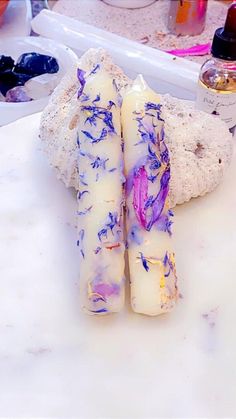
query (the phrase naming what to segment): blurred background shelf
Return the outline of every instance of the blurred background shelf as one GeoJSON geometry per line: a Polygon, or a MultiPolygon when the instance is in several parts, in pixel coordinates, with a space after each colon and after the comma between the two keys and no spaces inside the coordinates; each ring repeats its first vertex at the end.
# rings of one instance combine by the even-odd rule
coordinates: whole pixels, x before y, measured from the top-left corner
{"type": "MultiPolygon", "coordinates": [[[[201,35],[190,37],[177,37],[169,33],[166,24],[169,7],[169,0],[158,0],[152,4],[144,8],[136,9],[127,9],[117,8],[106,4],[100,0],[57,0],[49,3],[50,8],[54,11],[61,14],[72,17],[80,21],[94,26],[146,45],[163,50],[167,50],[181,48],[187,48],[197,44],[204,44],[211,41],[216,28],[223,26],[226,14],[227,2],[223,2],[215,0],[208,0],[208,9],[205,30],[201,35]]],[[[201,63],[205,61],[207,57],[206,55],[202,57],[186,57],[190,60],[201,63]]]]}

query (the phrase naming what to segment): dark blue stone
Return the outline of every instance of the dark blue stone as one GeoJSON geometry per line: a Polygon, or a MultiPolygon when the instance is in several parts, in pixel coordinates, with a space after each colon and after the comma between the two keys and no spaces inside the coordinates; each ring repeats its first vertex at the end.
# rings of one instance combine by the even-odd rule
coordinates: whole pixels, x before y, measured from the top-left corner
{"type": "Polygon", "coordinates": [[[26,74],[18,74],[10,70],[7,70],[3,72],[0,72],[0,89],[1,93],[5,96],[8,90],[13,89],[11,88],[18,86],[23,85],[32,77],[26,74]]]}
{"type": "Polygon", "coordinates": [[[14,65],[14,60],[9,56],[0,55],[0,72],[7,70],[12,70],[14,65]]]}
{"type": "Polygon", "coordinates": [[[17,73],[22,73],[30,75],[32,77],[47,73],[55,73],[59,71],[59,66],[56,59],[53,57],[32,52],[23,54],[18,58],[14,71],[17,73]]]}

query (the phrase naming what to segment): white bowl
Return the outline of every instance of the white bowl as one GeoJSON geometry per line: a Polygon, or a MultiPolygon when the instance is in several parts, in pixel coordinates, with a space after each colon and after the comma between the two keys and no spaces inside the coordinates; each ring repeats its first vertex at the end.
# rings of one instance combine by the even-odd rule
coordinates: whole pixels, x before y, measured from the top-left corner
{"type": "MultiPolygon", "coordinates": [[[[78,63],[78,57],[71,49],[53,40],[40,37],[17,37],[13,38],[4,39],[4,41],[0,41],[0,55],[8,55],[16,60],[22,54],[28,52],[35,52],[52,56],[56,58],[59,65],[58,80],[58,84],[61,78],[70,68],[78,63]]],[[[14,103],[0,102],[0,126],[5,125],[21,117],[41,111],[47,104],[50,96],[28,102],[14,103]]]]}
{"type": "Polygon", "coordinates": [[[155,2],[157,0],[103,0],[105,3],[111,5],[115,7],[126,8],[132,9],[141,8],[148,6],[155,2]]]}

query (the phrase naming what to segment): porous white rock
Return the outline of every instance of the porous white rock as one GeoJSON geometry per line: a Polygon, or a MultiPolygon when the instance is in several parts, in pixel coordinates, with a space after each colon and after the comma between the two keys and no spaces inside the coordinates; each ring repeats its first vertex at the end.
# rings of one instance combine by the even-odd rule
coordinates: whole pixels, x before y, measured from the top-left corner
{"type": "MultiPolygon", "coordinates": [[[[195,109],[193,102],[177,99],[167,95],[161,95],[161,100],[165,122],[166,143],[170,152],[172,176],[170,183],[170,197],[171,207],[189,200],[193,197],[201,196],[211,191],[219,184],[226,169],[230,163],[232,152],[232,137],[225,124],[218,118],[195,109]]],[[[64,77],[53,93],[47,106],[42,115],[40,127],[40,136],[51,165],[56,168],[58,178],[62,180],[67,187],[78,188],[77,145],[76,141],[79,116],[79,104],[77,98],[77,94],[80,84],[77,78],[77,70],[75,66],[64,77]]],[[[130,84],[130,80],[119,67],[115,65],[107,52],[102,49],[90,49],[81,57],[79,65],[82,69],[88,71],[93,69],[96,64],[102,64],[114,79],[121,95],[126,87],[130,84]]]]}

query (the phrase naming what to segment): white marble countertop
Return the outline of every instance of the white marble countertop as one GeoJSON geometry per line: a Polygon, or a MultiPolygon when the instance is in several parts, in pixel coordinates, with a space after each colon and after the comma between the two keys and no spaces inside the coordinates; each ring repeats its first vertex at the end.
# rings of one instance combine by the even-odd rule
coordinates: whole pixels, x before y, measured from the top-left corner
{"type": "Polygon", "coordinates": [[[176,209],[175,234],[177,265],[183,297],[174,313],[156,318],[150,318],[133,314],[127,305],[125,311],[119,315],[100,318],[88,317],[80,312],[78,301],[78,269],[75,224],[75,197],[56,178],[39,149],[38,134],[39,115],[33,115],[0,129],[0,327],[0,417],[30,418],[36,417],[77,418],[187,418],[200,417],[217,418],[236,417],[236,329],[234,323],[236,316],[235,292],[236,251],[236,194],[235,190],[236,168],[235,159],[226,177],[218,189],[206,197],[195,200],[176,209]]]}

